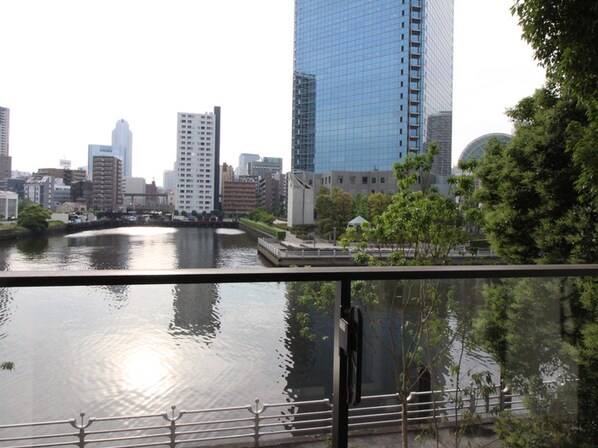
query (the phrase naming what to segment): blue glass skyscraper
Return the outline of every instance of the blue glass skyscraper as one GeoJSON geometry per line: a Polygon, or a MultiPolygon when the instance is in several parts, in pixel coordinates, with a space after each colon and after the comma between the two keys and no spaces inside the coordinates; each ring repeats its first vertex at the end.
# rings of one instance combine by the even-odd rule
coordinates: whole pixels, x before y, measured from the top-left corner
{"type": "Polygon", "coordinates": [[[292,147],[292,169],[320,173],[334,170],[343,171],[391,170],[394,162],[402,161],[409,152],[422,152],[431,138],[439,143],[440,155],[450,163],[452,113],[453,33],[453,0],[295,0],[295,24],[292,147]],[[444,125],[437,126],[440,119],[444,125]]]}

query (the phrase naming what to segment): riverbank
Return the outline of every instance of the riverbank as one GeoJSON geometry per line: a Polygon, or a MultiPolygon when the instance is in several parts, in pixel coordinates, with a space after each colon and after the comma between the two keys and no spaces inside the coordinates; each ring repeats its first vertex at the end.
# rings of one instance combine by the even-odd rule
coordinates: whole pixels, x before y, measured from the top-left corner
{"type": "Polygon", "coordinates": [[[98,220],[78,223],[63,223],[55,221],[42,233],[35,233],[31,231],[17,226],[13,223],[3,223],[0,227],[0,240],[16,240],[38,236],[51,236],[65,234],[70,234],[84,231],[123,227],[164,227],[187,228],[230,228],[239,229],[239,221],[156,221],[136,221],[114,220],[98,220]]]}

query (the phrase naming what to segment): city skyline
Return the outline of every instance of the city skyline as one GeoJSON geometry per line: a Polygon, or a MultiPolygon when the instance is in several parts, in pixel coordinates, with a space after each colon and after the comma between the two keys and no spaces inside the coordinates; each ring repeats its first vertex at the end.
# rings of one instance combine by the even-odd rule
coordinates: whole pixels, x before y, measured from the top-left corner
{"type": "MultiPolygon", "coordinates": [[[[70,159],[75,167],[86,166],[88,144],[110,144],[109,136],[115,119],[124,118],[135,132],[135,149],[132,175],[162,184],[162,172],[173,168],[176,145],[176,113],[185,109],[203,113],[217,104],[222,107],[222,151],[220,160],[234,165],[241,152],[284,158],[284,171],[290,170],[293,27],[293,1],[264,1],[250,2],[223,1],[215,4],[181,1],[167,8],[162,2],[144,2],[143,20],[137,20],[138,6],[108,1],[98,5],[83,5],[72,1],[33,2],[38,14],[30,15],[32,5],[15,2],[4,5],[0,25],[12,38],[4,53],[4,69],[0,76],[0,105],[11,110],[11,152],[14,170],[33,171],[40,167],[57,165],[60,159],[70,159]],[[124,35],[93,32],[97,25],[126,26],[131,32],[124,35]],[[200,55],[187,51],[192,41],[202,42],[200,55]]],[[[472,0],[455,0],[455,39],[453,115],[453,164],[467,144],[484,133],[512,131],[504,110],[543,85],[543,72],[532,59],[532,52],[520,39],[521,32],[508,9],[512,1],[502,0],[482,5],[472,0]]]]}

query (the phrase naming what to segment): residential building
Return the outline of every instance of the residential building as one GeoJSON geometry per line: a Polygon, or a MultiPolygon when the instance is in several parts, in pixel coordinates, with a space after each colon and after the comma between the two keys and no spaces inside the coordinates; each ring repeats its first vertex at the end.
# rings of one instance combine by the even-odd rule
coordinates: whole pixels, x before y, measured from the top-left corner
{"type": "Polygon", "coordinates": [[[94,156],[93,161],[92,205],[95,210],[104,211],[118,211],[123,207],[124,191],[123,162],[119,157],[111,156],[94,156]]]}
{"type": "Polygon", "coordinates": [[[115,128],[112,132],[112,147],[115,155],[119,156],[123,161],[124,172],[124,177],[132,177],[132,132],[130,131],[128,122],[123,119],[117,121],[115,128]]]}
{"type": "Polygon", "coordinates": [[[257,160],[248,162],[248,169],[249,175],[259,178],[258,186],[257,201],[257,206],[262,207],[272,214],[278,214],[280,209],[281,199],[281,195],[283,188],[281,184],[282,178],[281,174],[283,159],[275,157],[264,157],[257,160]]]}
{"type": "Polygon", "coordinates": [[[221,164],[221,179],[220,177],[221,184],[221,186],[224,181],[230,181],[234,180],[234,171],[233,166],[226,163],[221,164]]]}
{"type": "Polygon", "coordinates": [[[99,156],[116,156],[122,159],[119,153],[115,152],[112,146],[107,145],[90,144],[88,147],[88,168],[87,170],[89,179],[93,181],[93,161],[94,157],[99,156]]]}
{"type": "Polygon", "coordinates": [[[2,107],[0,107],[0,155],[9,155],[9,139],[10,117],[10,109],[2,107]]]}
{"type": "Polygon", "coordinates": [[[259,177],[257,195],[257,207],[261,207],[270,213],[278,216],[279,214],[282,197],[282,187],[281,183],[282,179],[281,173],[277,171],[274,175],[269,173],[264,173],[264,175],[259,177]]]}
{"type": "Polygon", "coordinates": [[[25,198],[36,204],[38,204],[49,210],[54,211],[53,204],[55,179],[51,176],[39,176],[33,175],[26,181],[24,191],[25,198]]]}
{"type": "Polygon", "coordinates": [[[227,181],[223,182],[222,203],[222,210],[225,216],[235,216],[247,214],[257,207],[257,197],[258,179],[249,176],[239,180],[227,181]]]}
{"type": "Polygon", "coordinates": [[[2,107],[0,107],[0,179],[7,179],[11,178],[11,168],[12,170],[11,158],[9,154],[9,141],[10,119],[10,109],[2,107]]]}
{"type": "MultiPolygon", "coordinates": [[[[291,167],[293,172],[302,171],[318,173],[360,171],[391,171],[394,163],[402,161],[408,153],[421,153],[434,136],[434,115],[447,118],[452,110],[453,40],[453,0],[379,0],[375,2],[357,1],[295,0],[295,29],[291,167]]],[[[442,124],[442,144],[450,145],[450,128],[442,124]]],[[[443,146],[443,151],[450,153],[449,146],[443,146]]]]}
{"type": "Polygon", "coordinates": [[[220,152],[220,107],[216,106],[213,112],[199,113],[178,113],[177,120],[177,155],[175,164],[176,176],[175,199],[175,209],[180,212],[192,213],[194,211],[200,214],[204,212],[209,213],[220,210],[219,194],[220,176],[219,156],[220,152]]]}
{"type": "Polygon", "coordinates": [[[220,195],[220,202],[222,205],[222,201],[223,183],[229,181],[233,181],[235,177],[234,170],[233,166],[228,164],[225,161],[220,167],[220,183],[219,187],[220,195]]]}

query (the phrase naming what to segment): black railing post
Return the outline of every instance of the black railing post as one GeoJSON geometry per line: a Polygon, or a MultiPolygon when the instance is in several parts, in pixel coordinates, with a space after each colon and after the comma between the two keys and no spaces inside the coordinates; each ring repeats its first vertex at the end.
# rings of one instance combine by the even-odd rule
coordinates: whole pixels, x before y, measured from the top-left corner
{"type": "MultiPolygon", "coordinates": [[[[348,411],[349,407],[348,400],[348,371],[347,354],[341,348],[341,319],[346,322],[349,320],[351,304],[350,285],[350,280],[344,279],[336,282],[335,299],[334,330],[333,392],[333,425],[332,446],[335,448],[348,448],[348,411]]],[[[345,334],[348,329],[344,328],[345,334]]]]}

